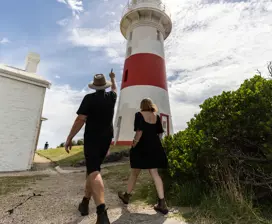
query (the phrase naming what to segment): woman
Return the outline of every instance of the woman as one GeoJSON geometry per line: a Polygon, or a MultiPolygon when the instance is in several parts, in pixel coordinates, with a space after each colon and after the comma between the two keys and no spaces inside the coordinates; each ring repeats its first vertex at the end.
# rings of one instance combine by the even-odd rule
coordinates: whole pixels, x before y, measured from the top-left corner
{"type": "Polygon", "coordinates": [[[164,197],[164,191],[162,179],[158,173],[158,168],[165,169],[168,164],[166,155],[161,143],[162,135],[164,131],[161,123],[160,118],[156,113],[157,109],[155,104],[153,104],[152,100],[147,98],[148,99],[143,99],[140,106],[141,112],[137,112],[135,115],[134,127],[135,135],[130,153],[131,173],[128,182],[127,190],[125,193],[121,192],[118,192],[118,197],[122,200],[124,204],[128,204],[131,196],[131,193],[136,183],[137,178],[140,173],[141,169],[148,169],[150,174],[154,181],[156,188],[158,196],[158,204],[154,206],[155,210],[164,214],[168,214],[168,209],[164,197]]]}

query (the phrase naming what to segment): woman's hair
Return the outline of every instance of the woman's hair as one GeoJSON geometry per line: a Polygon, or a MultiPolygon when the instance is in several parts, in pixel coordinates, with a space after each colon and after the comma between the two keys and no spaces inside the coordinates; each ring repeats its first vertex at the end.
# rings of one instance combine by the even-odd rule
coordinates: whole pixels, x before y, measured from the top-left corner
{"type": "Polygon", "coordinates": [[[152,101],[150,98],[146,98],[142,100],[140,106],[141,111],[145,111],[156,112],[158,111],[157,107],[152,101]]]}

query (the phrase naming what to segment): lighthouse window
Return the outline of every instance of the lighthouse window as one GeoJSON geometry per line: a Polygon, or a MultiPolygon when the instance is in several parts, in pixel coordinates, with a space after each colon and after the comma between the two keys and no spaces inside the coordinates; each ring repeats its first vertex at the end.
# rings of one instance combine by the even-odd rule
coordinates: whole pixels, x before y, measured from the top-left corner
{"type": "Polygon", "coordinates": [[[126,82],[128,78],[128,70],[125,71],[124,82],[126,82]]]}
{"type": "Polygon", "coordinates": [[[132,47],[129,47],[127,50],[127,57],[129,57],[131,55],[132,51],[132,47]]]}
{"type": "Polygon", "coordinates": [[[132,39],[133,32],[131,31],[130,33],[129,40],[133,40],[132,39]]]}
{"type": "Polygon", "coordinates": [[[160,31],[158,29],[157,32],[157,40],[159,40],[160,42],[161,38],[160,31]]]}

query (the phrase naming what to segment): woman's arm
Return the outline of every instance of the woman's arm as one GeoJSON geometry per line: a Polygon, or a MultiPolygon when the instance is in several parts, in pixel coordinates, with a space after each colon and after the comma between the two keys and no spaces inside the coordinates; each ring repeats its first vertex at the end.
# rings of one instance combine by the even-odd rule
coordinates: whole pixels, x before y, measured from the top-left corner
{"type": "Polygon", "coordinates": [[[135,147],[139,141],[142,135],[142,131],[136,131],[133,141],[132,147],[135,147]]]}
{"type": "Polygon", "coordinates": [[[160,133],[159,135],[158,133],[160,140],[162,140],[163,134],[164,133],[160,133]]]}

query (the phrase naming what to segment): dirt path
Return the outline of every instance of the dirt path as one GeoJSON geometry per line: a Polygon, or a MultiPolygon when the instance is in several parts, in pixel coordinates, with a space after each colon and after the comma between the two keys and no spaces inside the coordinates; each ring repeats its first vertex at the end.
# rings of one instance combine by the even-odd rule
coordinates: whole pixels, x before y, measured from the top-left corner
{"type": "Polygon", "coordinates": [[[36,153],[35,154],[34,159],[34,163],[38,163],[45,164],[51,163],[52,162],[48,159],[39,155],[36,153]]]}
{"type": "Polygon", "coordinates": [[[52,166],[52,162],[48,159],[39,155],[36,152],[35,154],[33,164],[33,170],[44,170],[50,168],[52,166]]]}
{"type": "MultiPolygon", "coordinates": [[[[83,173],[70,173],[68,174],[59,174],[51,175],[42,179],[22,190],[4,196],[0,196],[1,205],[0,208],[0,223],[7,224],[75,224],[90,224],[95,223],[95,207],[93,203],[90,203],[90,215],[84,218],[78,213],[77,208],[79,202],[83,194],[84,190],[83,186],[85,174],[83,173]]],[[[108,209],[108,213],[112,224],[167,224],[175,224],[184,223],[184,222],[166,218],[166,217],[155,213],[151,207],[142,205],[129,205],[127,208],[122,205],[118,199],[115,192],[110,192],[106,186],[106,200],[108,209]]]]}

